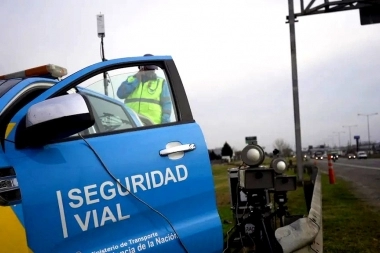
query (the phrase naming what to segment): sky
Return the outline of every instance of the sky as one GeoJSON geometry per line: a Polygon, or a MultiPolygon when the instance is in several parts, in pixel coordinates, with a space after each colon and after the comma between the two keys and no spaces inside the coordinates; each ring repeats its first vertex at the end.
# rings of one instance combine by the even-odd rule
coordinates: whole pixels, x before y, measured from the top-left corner
{"type": "MultiPolygon", "coordinates": [[[[119,0],[105,1],[97,0],[35,1],[31,4],[18,0],[1,0],[0,5],[0,21],[2,33],[0,37],[0,75],[50,63],[65,67],[70,74],[101,60],[99,52],[100,40],[97,35],[96,14],[104,14],[106,35],[104,39],[105,57],[109,59],[138,56],[148,53],[156,55],[171,55],[175,61],[185,87],[195,120],[201,127],[209,149],[220,147],[227,141],[236,151],[245,147],[245,136],[257,136],[259,144],[269,151],[273,151],[273,142],[280,137],[295,148],[295,141],[289,25],[285,23],[288,12],[288,1],[212,0],[177,1],[173,0],[119,0]]],[[[340,144],[347,144],[349,137],[348,125],[358,125],[351,128],[351,138],[358,134],[364,142],[368,139],[367,118],[357,114],[379,113],[370,117],[370,138],[380,142],[380,24],[361,26],[358,9],[344,12],[299,17],[295,26],[296,32],[299,95],[302,147],[324,143],[332,145],[339,143],[338,134],[333,132],[340,132],[340,144]]],[[[297,0],[295,11],[300,12],[297,0]]]]}

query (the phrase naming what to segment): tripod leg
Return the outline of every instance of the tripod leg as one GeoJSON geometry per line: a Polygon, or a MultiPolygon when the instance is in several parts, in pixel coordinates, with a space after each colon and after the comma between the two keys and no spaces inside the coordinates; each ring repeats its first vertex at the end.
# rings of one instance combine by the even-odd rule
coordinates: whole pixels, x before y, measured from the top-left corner
{"type": "Polygon", "coordinates": [[[223,253],[236,253],[240,252],[243,247],[240,238],[238,242],[234,239],[242,237],[241,236],[240,234],[241,230],[241,227],[235,225],[235,226],[228,235],[228,237],[224,247],[225,247],[223,253]]]}
{"type": "Polygon", "coordinates": [[[281,246],[276,239],[274,235],[274,231],[267,223],[269,222],[262,218],[261,221],[261,226],[260,230],[261,230],[263,234],[263,239],[262,237],[260,248],[257,252],[270,253],[283,253],[282,247],[281,246]]]}
{"type": "MultiPolygon", "coordinates": [[[[270,237],[268,229],[267,231],[267,226],[266,226],[264,218],[262,218],[261,221],[262,231],[264,232],[264,236],[262,236],[266,239],[266,243],[269,251],[267,252],[270,253],[268,252],[273,253],[274,253],[273,249],[272,248],[272,243],[270,237]]],[[[265,246],[265,243],[264,244],[265,246]]]]}

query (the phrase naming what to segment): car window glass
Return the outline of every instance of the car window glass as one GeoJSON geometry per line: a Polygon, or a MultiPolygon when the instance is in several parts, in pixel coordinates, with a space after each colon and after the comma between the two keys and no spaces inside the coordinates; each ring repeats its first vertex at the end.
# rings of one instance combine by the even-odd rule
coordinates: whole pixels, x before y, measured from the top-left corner
{"type": "Polygon", "coordinates": [[[93,95],[87,95],[93,108],[94,116],[98,119],[101,124],[99,132],[107,132],[115,130],[119,130],[126,129],[138,126],[130,119],[129,114],[124,107],[120,104],[109,101],[93,95]]]}
{"type": "Polygon", "coordinates": [[[169,81],[164,70],[156,66],[146,66],[145,69],[135,67],[131,67],[109,71],[104,79],[104,74],[98,75],[80,84],[78,88],[84,90],[93,92],[104,95],[123,104],[128,110],[132,110],[133,114],[137,115],[144,125],[158,125],[168,123],[176,122],[177,120],[173,98],[169,81]]]}
{"type": "Polygon", "coordinates": [[[80,92],[88,97],[94,112],[96,123],[94,126],[80,133],[86,135],[96,133],[101,133],[155,125],[176,122],[177,119],[174,102],[169,81],[164,70],[155,66],[146,66],[145,68],[131,67],[109,71],[95,76],[77,85],[75,89],[71,89],[66,93],[80,92]]]}

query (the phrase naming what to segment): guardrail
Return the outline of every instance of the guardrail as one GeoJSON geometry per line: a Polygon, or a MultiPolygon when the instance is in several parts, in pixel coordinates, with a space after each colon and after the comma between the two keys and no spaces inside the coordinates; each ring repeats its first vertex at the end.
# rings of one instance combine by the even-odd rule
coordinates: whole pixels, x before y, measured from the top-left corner
{"type": "Polygon", "coordinates": [[[322,214],[322,196],[321,175],[318,167],[313,166],[311,178],[312,182],[314,183],[313,192],[310,209],[307,217],[301,218],[290,224],[283,227],[278,228],[275,232],[276,239],[282,247],[284,253],[307,253],[312,252],[323,253],[323,237],[322,214]]]}

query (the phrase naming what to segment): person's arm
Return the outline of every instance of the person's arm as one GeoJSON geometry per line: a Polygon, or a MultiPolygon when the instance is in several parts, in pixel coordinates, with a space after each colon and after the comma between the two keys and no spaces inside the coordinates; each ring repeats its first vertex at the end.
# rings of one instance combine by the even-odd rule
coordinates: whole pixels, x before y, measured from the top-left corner
{"type": "Polygon", "coordinates": [[[135,89],[139,83],[138,79],[133,76],[129,76],[126,81],[122,82],[117,91],[117,95],[120,99],[124,99],[130,95],[135,89]]]}
{"type": "Polygon", "coordinates": [[[170,119],[171,114],[172,110],[172,103],[170,94],[167,82],[164,80],[163,84],[163,88],[160,99],[160,103],[162,108],[162,123],[167,123],[171,122],[170,119]]]}

